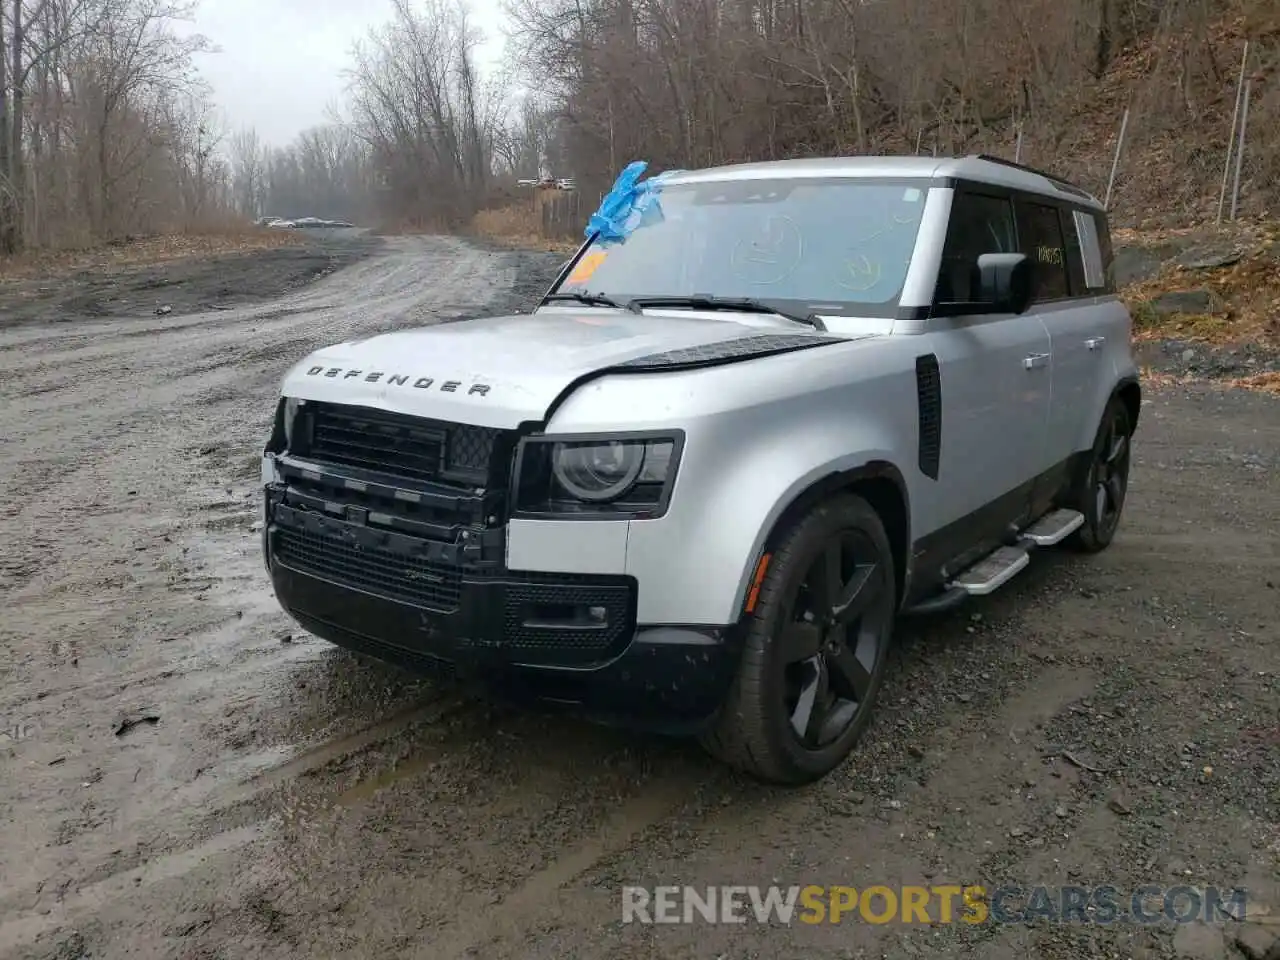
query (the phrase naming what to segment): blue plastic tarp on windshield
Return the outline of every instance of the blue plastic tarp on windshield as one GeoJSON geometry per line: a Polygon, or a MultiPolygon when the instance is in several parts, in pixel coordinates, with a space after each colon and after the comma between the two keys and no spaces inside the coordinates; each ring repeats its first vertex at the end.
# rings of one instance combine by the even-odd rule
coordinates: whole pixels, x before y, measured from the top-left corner
{"type": "Polygon", "coordinates": [[[648,166],[647,161],[634,161],[624,169],[589,220],[585,232],[586,237],[598,236],[597,242],[606,244],[622,242],[640,226],[660,221],[663,216],[658,198],[664,179],[679,171],[669,171],[643,181],[639,180],[648,166]]]}

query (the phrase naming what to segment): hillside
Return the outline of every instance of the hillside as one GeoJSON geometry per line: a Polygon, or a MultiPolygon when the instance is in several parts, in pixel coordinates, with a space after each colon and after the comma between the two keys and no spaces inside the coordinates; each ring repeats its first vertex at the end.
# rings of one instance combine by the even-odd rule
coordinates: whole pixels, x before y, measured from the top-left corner
{"type": "MultiPolygon", "coordinates": [[[[1280,43],[1269,37],[1250,36],[1242,18],[1216,23],[1199,39],[1198,50],[1199,71],[1185,65],[1176,42],[1149,37],[1123,52],[1100,80],[1081,82],[1070,99],[1077,105],[1037,135],[1024,136],[1024,162],[1054,170],[1104,197],[1125,108],[1131,112],[1112,197],[1113,222],[1120,227],[1173,228],[1212,223],[1216,219],[1234,114],[1242,54],[1246,40],[1250,40],[1250,100],[1240,182],[1239,215],[1261,219],[1280,215],[1280,92],[1273,79],[1280,56],[1280,43]]],[[[1231,196],[1228,182],[1223,217],[1230,215],[1231,196]]],[[[1233,157],[1228,179],[1235,174],[1233,157]]]]}

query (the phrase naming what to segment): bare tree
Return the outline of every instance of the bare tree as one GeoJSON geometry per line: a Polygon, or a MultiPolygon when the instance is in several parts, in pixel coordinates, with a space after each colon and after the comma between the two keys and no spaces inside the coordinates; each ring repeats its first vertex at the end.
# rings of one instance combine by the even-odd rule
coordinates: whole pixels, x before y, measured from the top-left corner
{"type": "Polygon", "coordinates": [[[265,178],[269,155],[253,128],[244,128],[230,138],[230,156],[236,209],[243,215],[255,218],[262,215],[266,192],[265,178]]]}
{"type": "Polygon", "coordinates": [[[194,74],[192,55],[206,46],[202,36],[178,36],[173,23],[190,16],[192,5],[168,0],[4,0],[0,26],[0,215],[0,252],[12,252],[25,244],[76,244],[181,227],[221,211],[228,172],[216,154],[220,135],[213,121],[208,92],[194,74]]]}
{"type": "MultiPolygon", "coordinates": [[[[1238,16],[1269,44],[1255,43],[1266,63],[1280,65],[1280,40],[1272,30],[1277,14],[1272,0],[506,0],[523,77],[558,119],[556,136],[572,158],[578,183],[602,190],[626,161],[645,156],[656,168],[831,153],[911,153],[918,145],[944,153],[1011,150],[1018,128],[1061,168],[1095,186],[1105,181],[1104,150],[1097,150],[1098,119],[1083,112],[1109,91],[1096,88],[1117,57],[1141,41],[1155,55],[1146,68],[1119,80],[1127,98],[1139,103],[1144,136],[1175,135],[1189,124],[1208,122],[1207,103],[1216,111],[1230,78],[1215,61],[1211,24],[1230,26],[1238,16]]],[[[1113,100],[1105,124],[1113,125],[1126,103],[1113,100]]],[[[1280,115],[1267,113],[1272,128],[1280,123],[1280,115]]]]}
{"type": "Polygon", "coordinates": [[[465,8],[456,0],[426,0],[418,10],[406,0],[395,0],[395,19],[356,47],[351,75],[350,110],[355,132],[370,148],[378,178],[386,185],[382,193],[385,214],[420,222],[464,223],[483,201],[491,174],[494,148],[505,106],[501,90],[480,81],[473,56],[481,37],[469,24],[465,8]]]}

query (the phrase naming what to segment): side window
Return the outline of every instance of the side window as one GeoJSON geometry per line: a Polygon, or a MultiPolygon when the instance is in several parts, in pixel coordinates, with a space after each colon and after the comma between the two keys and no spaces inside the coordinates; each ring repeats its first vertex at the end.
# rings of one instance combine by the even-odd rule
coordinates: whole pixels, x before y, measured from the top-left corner
{"type": "Polygon", "coordinates": [[[1070,293],[1068,281],[1066,250],[1061,221],[1056,207],[1030,202],[1020,202],[1018,223],[1021,250],[1031,262],[1032,274],[1032,301],[1036,302],[1066,298],[1070,293]]]}
{"type": "Polygon", "coordinates": [[[1017,253],[1016,235],[1012,204],[1008,199],[982,194],[957,192],[954,196],[935,294],[935,303],[968,303],[978,300],[976,261],[980,255],[988,253],[1017,253]]]}
{"type": "Polygon", "coordinates": [[[1065,256],[1071,296],[1082,297],[1090,295],[1087,283],[1085,258],[1082,249],[1082,242],[1078,222],[1072,217],[1079,212],[1060,209],[1061,227],[1065,240],[1065,256]]]}
{"type": "Polygon", "coordinates": [[[1113,250],[1107,217],[1104,213],[1095,212],[1090,216],[1094,222],[1098,238],[1103,271],[1104,291],[1110,293],[1115,291],[1113,250]]]}
{"type": "Polygon", "coordinates": [[[1095,217],[1089,212],[1076,209],[1073,213],[1074,229],[1083,262],[1082,286],[1090,291],[1100,292],[1106,288],[1107,284],[1097,223],[1095,217]]]}

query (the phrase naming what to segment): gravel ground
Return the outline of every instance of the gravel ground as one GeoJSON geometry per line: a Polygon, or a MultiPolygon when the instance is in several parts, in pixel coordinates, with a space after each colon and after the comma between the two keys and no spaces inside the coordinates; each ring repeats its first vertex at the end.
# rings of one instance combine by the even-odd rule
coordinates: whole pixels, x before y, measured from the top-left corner
{"type": "Polygon", "coordinates": [[[382,241],[359,228],[298,231],[291,245],[209,257],[187,257],[161,263],[124,264],[107,268],[93,266],[0,284],[0,327],[151,315],[175,317],[206,311],[223,311],[292,293],[381,249],[382,241]]]}
{"type": "MultiPolygon", "coordinates": [[[[1112,549],[1091,559],[1046,553],[1002,592],[938,619],[903,622],[879,714],[850,764],[821,784],[797,792],[765,788],[724,771],[691,746],[516,710],[355,657],[301,633],[274,605],[257,548],[257,458],[281,374],[312,347],[390,328],[527,307],[561,258],[489,249],[448,238],[393,238],[376,247],[333,246],[340,270],[262,304],[156,317],[152,307],[103,319],[69,319],[53,296],[45,320],[0,326],[0,462],[7,536],[0,566],[7,615],[0,634],[0,956],[13,958],[393,956],[511,958],[817,958],[950,956],[979,958],[1268,957],[1280,928],[1256,922],[1182,926],[1019,924],[621,925],[621,884],[1015,884],[1247,886],[1252,920],[1280,915],[1280,402],[1262,395],[1190,386],[1151,392],[1139,429],[1128,512],[1112,549]]],[[[189,266],[185,304],[201,304],[220,271],[189,266]]],[[[266,280],[244,298],[275,292],[266,280]]]]}

